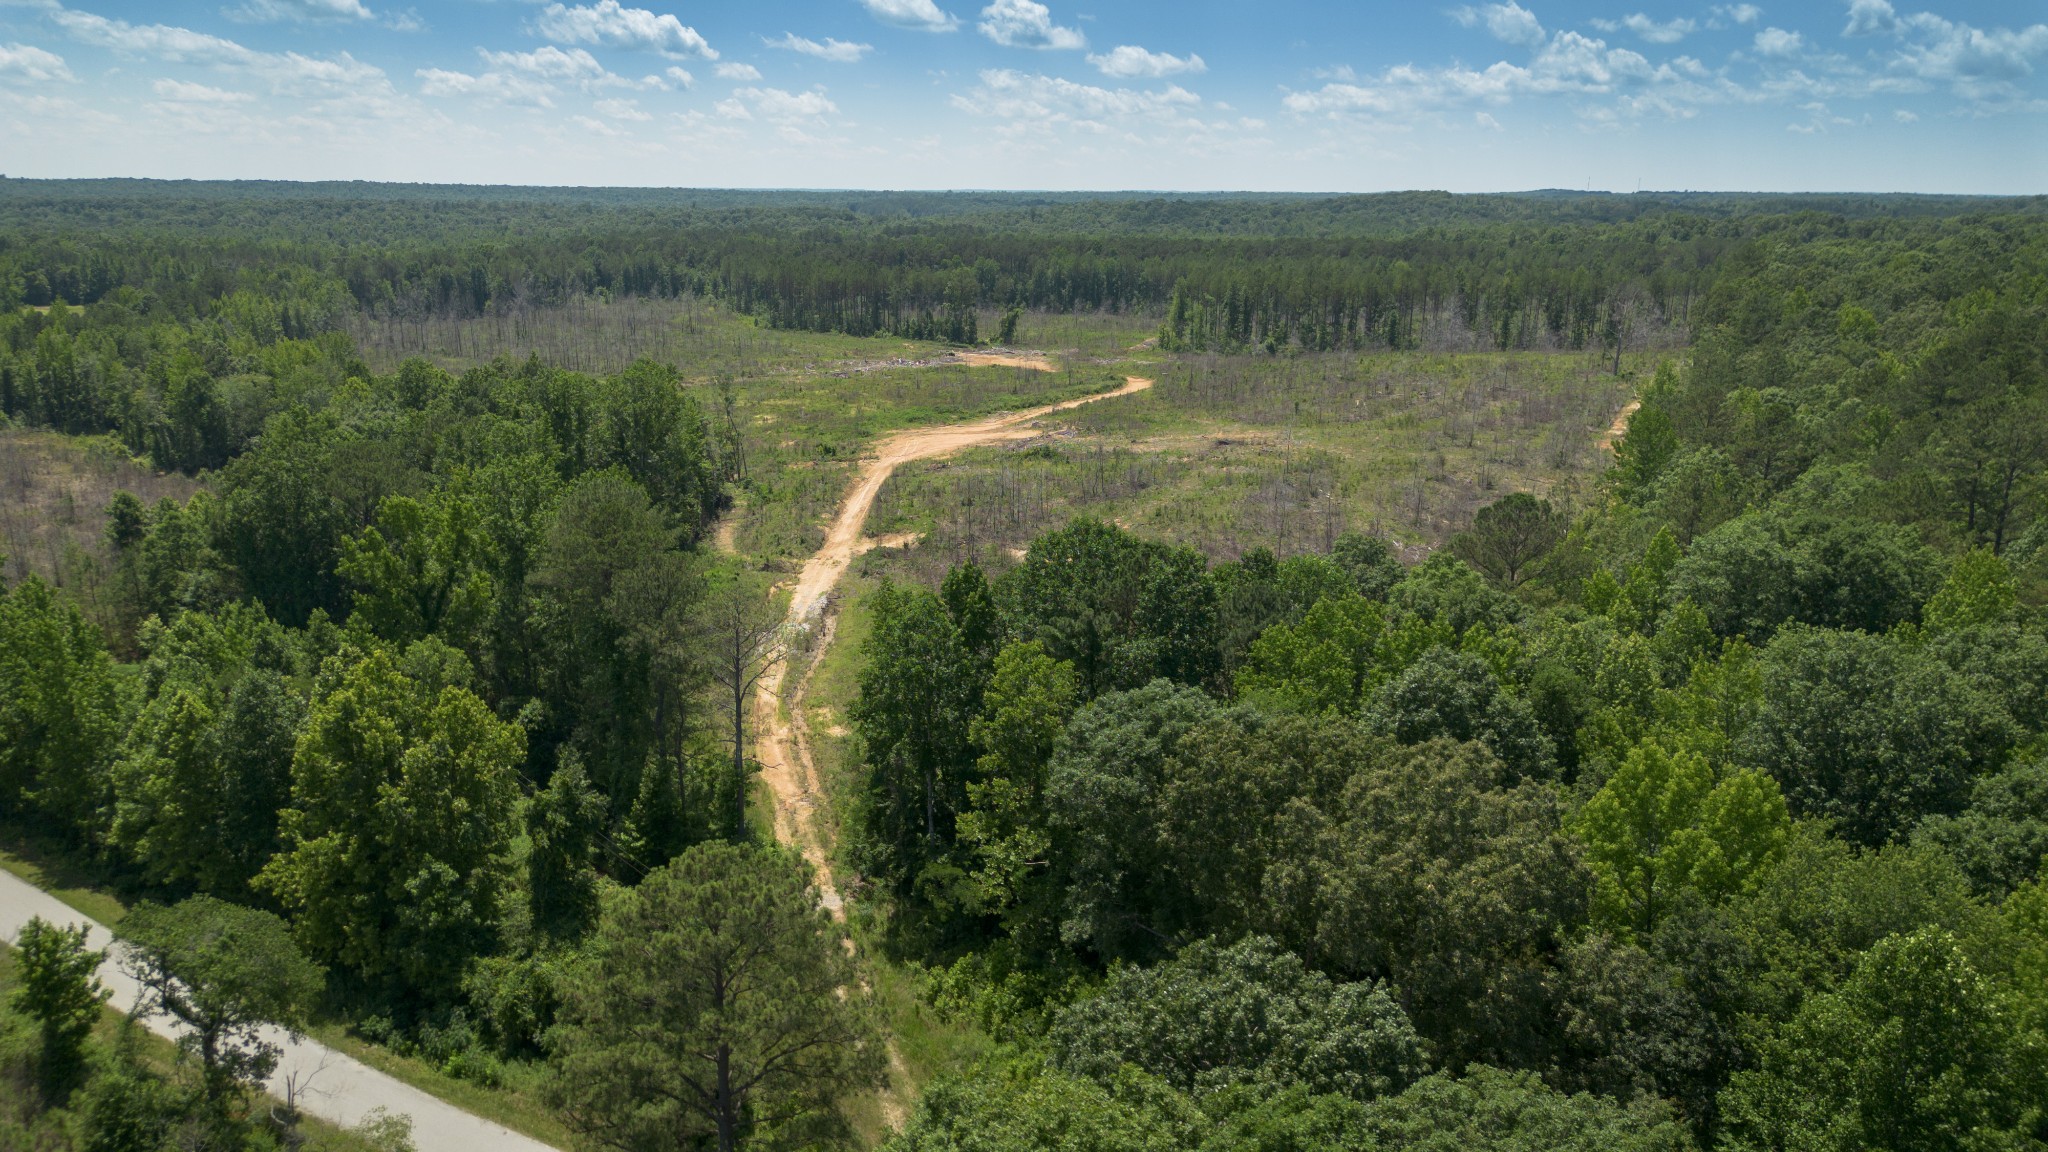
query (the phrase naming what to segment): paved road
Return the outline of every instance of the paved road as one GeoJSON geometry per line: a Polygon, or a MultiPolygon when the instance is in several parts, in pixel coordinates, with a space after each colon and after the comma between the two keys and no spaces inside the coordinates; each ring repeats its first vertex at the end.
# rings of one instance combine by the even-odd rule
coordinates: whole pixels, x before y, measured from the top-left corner
{"type": "MultiPolygon", "coordinates": [[[[552,1147],[462,1110],[369,1067],[344,1054],[307,1039],[294,1041],[277,1029],[267,1039],[283,1048],[277,1069],[266,1086],[272,1094],[283,1098],[289,1091],[304,1112],[344,1128],[355,1125],[376,1109],[412,1118],[414,1142],[421,1152],[552,1152],[552,1147]]],[[[0,871],[0,938],[13,944],[29,919],[38,916],[51,923],[89,926],[91,947],[104,950],[114,943],[108,930],[47,893],[8,872],[0,871]]],[[[110,1003],[123,1012],[131,1010],[141,990],[110,955],[99,971],[99,978],[113,993],[110,1003]]],[[[174,1039],[176,1033],[167,1019],[159,1015],[146,1022],[153,1031],[174,1039]]]]}

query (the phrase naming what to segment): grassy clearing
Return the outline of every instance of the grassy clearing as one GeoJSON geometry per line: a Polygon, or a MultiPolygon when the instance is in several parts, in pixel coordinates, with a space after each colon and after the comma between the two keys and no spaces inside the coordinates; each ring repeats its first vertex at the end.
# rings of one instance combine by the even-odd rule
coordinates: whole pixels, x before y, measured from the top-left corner
{"type": "MultiPolygon", "coordinates": [[[[464,319],[357,318],[350,331],[373,371],[390,371],[406,358],[419,355],[455,372],[502,355],[522,359],[531,354],[573,371],[610,374],[641,358],[680,365],[692,378],[744,377],[823,369],[849,361],[930,357],[944,351],[944,345],[885,337],[863,337],[768,328],[715,302],[694,296],[668,299],[585,296],[556,307],[527,309],[464,319]]],[[[1111,356],[1157,331],[1156,316],[1027,314],[1021,319],[1015,343],[1020,347],[1070,351],[1079,358],[1111,356]]],[[[978,320],[982,333],[994,336],[1000,314],[986,310],[978,320]]]]}
{"type": "Polygon", "coordinates": [[[408,357],[423,357],[455,372],[502,355],[523,359],[530,354],[572,371],[610,374],[641,358],[682,365],[692,376],[743,376],[796,369],[873,354],[871,341],[838,335],[768,329],[707,299],[608,298],[578,297],[558,307],[535,308],[464,319],[357,318],[351,332],[372,370],[387,372],[408,357]]]}
{"type": "Polygon", "coordinates": [[[1035,536],[1080,514],[1113,520],[1145,535],[1188,544],[1221,561],[1262,545],[1284,554],[1327,548],[1344,531],[1378,532],[1418,555],[1467,525],[1474,509],[1511,491],[1534,491],[1570,507],[1586,497],[1605,460],[1597,439],[1633,390],[1633,380],[1595,371],[1585,356],[1541,353],[1489,354],[1390,353],[1367,356],[1198,358],[1163,365],[1151,392],[1066,413],[1044,437],[906,466],[880,491],[868,530],[874,534],[907,531],[923,534],[923,544],[880,569],[902,579],[933,584],[952,563],[971,558],[999,571],[1035,536]]]}
{"type": "Polygon", "coordinates": [[[12,584],[33,574],[69,591],[98,620],[106,615],[111,554],[104,538],[105,509],[114,492],[127,489],[148,505],[165,496],[186,500],[202,486],[181,474],[160,472],[130,456],[125,447],[111,436],[77,437],[42,430],[0,429],[0,556],[0,576],[12,584]]]}
{"type": "Polygon", "coordinates": [[[748,510],[735,536],[738,548],[768,568],[791,568],[814,551],[852,480],[857,463],[880,437],[895,430],[956,422],[1042,405],[1107,390],[1123,382],[1115,365],[1072,364],[1055,373],[1016,368],[949,365],[782,378],[750,382],[739,389],[747,462],[745,502],[748,510]]]}

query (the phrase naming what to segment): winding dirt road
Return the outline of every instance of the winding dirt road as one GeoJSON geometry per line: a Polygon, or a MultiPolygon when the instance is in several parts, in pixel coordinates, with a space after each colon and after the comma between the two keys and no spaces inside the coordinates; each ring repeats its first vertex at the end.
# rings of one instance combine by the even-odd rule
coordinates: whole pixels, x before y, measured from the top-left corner
{"type": "MultiPolygon", "coordinates": [[[[1110,391],[962,424],[900,432],[880,440],[828,531],[824,544],[803,566],[792,592],[788,620],[791,631],[820,628],[809,669],[815,669],[832,641],[837,618],[825,611],[827,599],[853,557],[863,551],[863,526],[880,489],[898,466],[987,444],[1030,438],[1043,431],[1036,422],[1047,415],[1145,390],[1154,384],[1150,378],[1127,376],[1125,385],[1110,391]]],[[[816,771],[802,705],[811,673],[808,669],[787,699],[787,718],[782,707],[784,667],[778,666],[760,681],[755,707],[756,757],[776,800],[775,832],[779,841],[797,846],[815,870],[822,903],[837,920],[845,914],[813,819],[819,799],[816,771]]]]}

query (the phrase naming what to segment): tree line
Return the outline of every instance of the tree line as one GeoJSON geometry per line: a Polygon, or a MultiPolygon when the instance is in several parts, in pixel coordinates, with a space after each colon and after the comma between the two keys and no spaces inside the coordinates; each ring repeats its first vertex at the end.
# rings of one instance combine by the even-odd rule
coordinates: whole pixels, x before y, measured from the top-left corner
{"type": "Polygon", "coordinates": [[[170,191],[10,181],[0,188],[0,306],[95,303],[124,288],[188,320],[241,293],[256,325],[301,337],[336,327],[351,308],[381,315],[476,316],[591,294],[712,297],[779,327],[972,341],[959,316],[969,308],[1168,312],[1165,343],[1196,348],[1412,346],[1418,316],[1448,309],[1499,347],[1616,345],[1619,327],[1645,317],[1682,328],[1724,264],[1761,243],[1929,237],[1972,228],[1984,219],[2039,220],[2039,199],[1792,197],[1456,197],[1434,194],[1331,198],[1070,199],[715,195],[449,198],[445,193],[231,186],[170,191]]]}

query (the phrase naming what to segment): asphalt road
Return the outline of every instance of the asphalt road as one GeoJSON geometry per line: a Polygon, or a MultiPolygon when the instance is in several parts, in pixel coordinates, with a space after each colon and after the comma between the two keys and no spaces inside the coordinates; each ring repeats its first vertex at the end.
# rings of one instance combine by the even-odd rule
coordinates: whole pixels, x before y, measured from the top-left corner
{"type": "MultiPolygon", "coordinates": [[[[354,1126],[380,1107],[390,1115],[411,1117],[414,1141],[420,1152],[553,1152],[552,1147],[489,1120],[468,1113],[310,1039],[293,1040],[278,1029],[266,1038],[282,1047],[282,1056],[266,1087],[273,1096],[295,1099],[301,1111],[342,1127],[354,1126]]],[[[90,945],[96,949],[118,948],[108,930],[57,899],[12,874],[0,870],[0,939],[13,943],[28,920],[38,915],[49,923],[90,926],[90,945]]],[[[110,1004],[124,1012],[131,1010],[139,995],[139,985],[121,969],[113,952],[99,970],[99,978],[112,993],[110,1004]]],[[[150,1029],[174,1040],[177,1033],[168,1019],[157,1015],[146,1022],[150,1029]]]]}

